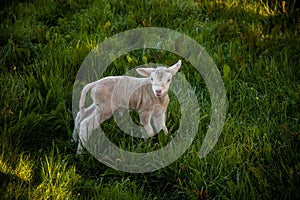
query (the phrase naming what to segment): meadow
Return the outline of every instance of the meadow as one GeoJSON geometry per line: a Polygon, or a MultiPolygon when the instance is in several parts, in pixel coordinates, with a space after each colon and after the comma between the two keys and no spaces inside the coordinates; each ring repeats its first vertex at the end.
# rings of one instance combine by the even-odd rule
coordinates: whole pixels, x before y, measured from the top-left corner
{"type": "MultiPolygon", "coordinates": [[[[1,22],[0,31],[0,199],[300,199],[300,36],[300,5],[296,0],[279,1],[255,0],[200,0],[196,1],[158,0],[130,0],[126,1],[110,0],[52,0],[4,0],[0,13],[1,22]],[[109,37],[127,30],[140,27],[163,27],[178,31],[192,38],[205,48],[216,64],[222,76],[225,86],[228,104],[225,124],[217,144],[207,156],[200,159],[198,153],[209,124],[211,113],[210,96],[204,81],[188,62],[183,60],[183,66],[180,71],[195,89],[200,109],[200,120],[198,133],[191,146],[177,161],[162,169],[150,173],[125,173],[108,167],[97,160],[87,151],[81,156],[76,155],[76,144],[71,142],[74,123],[72,113],[72,92],[77,73],[86,56],[100,43],[109,37]]],[[[115,60],[105,72],[105,76],[123,74],[128,70],[146,63],[162,63],[168,65],[176,62],[181,57],[166,51],[150,49],[145,54],[140,51],[133,51],[115,60]]],[[[145,152],[157,150],[164,142],[159,135],[154,137],[150,143],[133,139],[119,130],[112,118],[102,125],[109,138],[122,148],[130,150],[136,148],[145,152]]],[[[175,96],[170,92],[171,101],[167,114],[167,125],[171,133],[176,131],[184,114],[179,112],[179,105],[175,96]]],[[[138,120],[136,113],[132,113],[132,119],[138,120]]]]}

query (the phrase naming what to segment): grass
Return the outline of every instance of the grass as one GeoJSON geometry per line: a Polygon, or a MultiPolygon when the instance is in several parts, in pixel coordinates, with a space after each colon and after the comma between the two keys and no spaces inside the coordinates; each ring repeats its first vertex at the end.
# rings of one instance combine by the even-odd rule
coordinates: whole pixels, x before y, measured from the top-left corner
{"type": "MultiPolygon", "coordinates": [[[[299,36],[300,30],[299,5],[297,1],[290,0],[283,6],[282,1],[253,0],[243,1],[230,0],[216,1],[161,1],[157,0],[141,1],[132,0],[128,1],[77,0],[73,1],[20,0],[3,2],[4,6],[0,13],[1,18],[0,47],[0,108],[0,197],[7,199],[275,199],[300,199],[300,137],[299,133],[300,105],[300,43],[299,36]],[[210,97],[204,82],[188,62],[184,62],[181,71],[196,91],[200,107],[200,118],[199,131],[192,145],[184,155],[167,167],[151,173],[133,174],[117,171],[105,166],[88,153],[79,158],[75,155],[76,145],[70,142],[74,124],[72,116],[72,91],[77,72],[86,55],[106,38],[126,30],[146,26],[166,27],[183,33],[191,37],[206,49],[220,70],[225,84],[228,102],[228,110],[224,127],[218,143],[205,158],[199,159],[198,154],[210,120],[210,97]]],[[[123,148],[150,151],[160,147],[160,137],[155,137],[150,146],[124,135],[111,119],[103,125],[104,129],[111,134],[110,139],[123,148]]],[[[134,67],[146,63],[141,51],[134,51],[117,59],[106,71],[106,75],[121,74],[134,67]]],[[[177,99],[172,94],[167,116],[167,124],[171,132],[177,129],[181,116],[177,99]]],[[[179,56],[163,51],[150,50],[145,54],[147,62],[170,64],[177,60],[179,56]]]]}

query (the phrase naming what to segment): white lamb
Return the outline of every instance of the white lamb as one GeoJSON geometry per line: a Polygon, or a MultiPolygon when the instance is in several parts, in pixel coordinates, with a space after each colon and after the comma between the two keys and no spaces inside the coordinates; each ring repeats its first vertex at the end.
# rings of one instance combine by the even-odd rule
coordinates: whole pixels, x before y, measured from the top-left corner
{"type": "MultiPolygon", "coordinates": [[[[115,110],[133,109],[139,113],[140,121],[149,137],[154,135],[154,129],[157,133],[162,129],[167,136],[168,130],[165,124],[165,114],[169,101],[168,92],[172,77],[181,68],[181,59],[177,63],[170,67],[144,68],[137,68],[136,71],[147,78],[139,78],[127,76],[110,76],[88,84],[82,90],[79,106],[80,111],[78,113],[75,120],[75,126],[73,136],[74,141],[77,142],[79,136],[82,141],[87,141],[89,133],[100,126],[100,124],[111,116],[115,110]],[[93,103],[85,110],[85,103],[86,95],[90,90],[93,103]],[[151,124],[152,121],[154,128],[151,124]]],[[[81,153],[82,149],[80,142],[79,141],[77,153],[81,153]]]]}

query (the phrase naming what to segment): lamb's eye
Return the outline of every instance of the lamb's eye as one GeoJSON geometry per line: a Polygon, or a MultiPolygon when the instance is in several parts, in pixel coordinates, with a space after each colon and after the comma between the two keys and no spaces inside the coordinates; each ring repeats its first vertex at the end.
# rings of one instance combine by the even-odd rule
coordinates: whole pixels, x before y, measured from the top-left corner
{"type": "Polygon", "coordinates": [[[172,79],[168,79],[167,82],[170,82],[171,80],[172,79]]]}
{"type": "Polygon", "coordinates": [[[151,81],[153,81],[153,78],[151,76],[151,81]]]}

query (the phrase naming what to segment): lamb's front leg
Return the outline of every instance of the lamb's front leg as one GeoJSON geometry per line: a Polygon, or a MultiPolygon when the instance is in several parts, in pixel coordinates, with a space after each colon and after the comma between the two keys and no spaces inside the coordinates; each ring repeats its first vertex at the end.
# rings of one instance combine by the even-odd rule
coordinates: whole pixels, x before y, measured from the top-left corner
{"type": "Polygon", "coordinates": [[[152,137],[154,135],[154,131],[151,124],[151,112],[147,111],[143,111],[139,113],[140,117],[140,121],[142,125],[143,125],[146,132],[149,137],[152,137]]]}
{"type": "Polygon", "coordinates": [[[152,118],[153,119],[153,123],[156,130],[158,132],[162,129],[167,137],[168,133],[168,130],[165,124],[165,113],[163,112],[159,114],[154,114],[152,118]]]}

